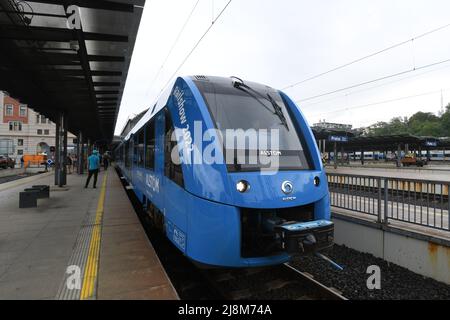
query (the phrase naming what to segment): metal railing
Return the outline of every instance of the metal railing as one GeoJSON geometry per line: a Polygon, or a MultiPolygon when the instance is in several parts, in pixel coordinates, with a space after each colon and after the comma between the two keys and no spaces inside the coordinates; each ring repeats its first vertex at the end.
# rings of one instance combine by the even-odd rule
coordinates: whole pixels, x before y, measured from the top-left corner
{"type": "Polygon", "coordinates": [[[449,188],[450,182],[426,180],[356,175],[327,173],[331,205],[335,207],[362,213],[376,217],[378,222],[387,224],[389,220],[395,220],[442,230],[450,231],[450,215],[449,188]]]}

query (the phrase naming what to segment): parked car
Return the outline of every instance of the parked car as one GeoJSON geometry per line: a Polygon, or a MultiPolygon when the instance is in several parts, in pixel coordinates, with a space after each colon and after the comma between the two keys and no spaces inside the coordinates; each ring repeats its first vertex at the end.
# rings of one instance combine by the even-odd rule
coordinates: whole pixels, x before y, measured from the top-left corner
{"type": "Polygon", "coordinates": [[[9,167],[10,168],[14,168],[15,166],[15,161],[9,157],[8,156],[0,155],[0,168],[1,168],[5,169],[9,167]]]}

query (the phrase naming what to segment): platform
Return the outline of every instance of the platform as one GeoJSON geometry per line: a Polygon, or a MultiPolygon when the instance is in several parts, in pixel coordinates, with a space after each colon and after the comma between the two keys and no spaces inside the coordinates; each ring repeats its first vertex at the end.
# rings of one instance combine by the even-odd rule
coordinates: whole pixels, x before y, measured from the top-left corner
{"type": "Polygon", "coordinates": [[[360,166],[341,166],[336,169],[327,165],[325,169],[327,173],[345,174],[389,177],[394,178],[415,179],[439,181],[450,181],[450,169],[446,169],[446,166],[425,167],[421,168],[413,167],[402,167],[398,168],[394,167],[385,168],[381,167],[372,167],[368,166],[364,167],[360,166]]]}
{"type": "Polygon", "coordinates": [[[63,188],[53,187],[54,178],[51,173],[0,184],[0,299],[178,299],[178,295],[172,285],[142,227],[114,169],[100,173],[96,189],[90,188],[84,189],[85,175],[68,175],[68,185],[63,188]],[[39,199],[37,208],[19,209],[19,192],[25,188],[37,184],[51,184],[50,199],[39,199]]]}

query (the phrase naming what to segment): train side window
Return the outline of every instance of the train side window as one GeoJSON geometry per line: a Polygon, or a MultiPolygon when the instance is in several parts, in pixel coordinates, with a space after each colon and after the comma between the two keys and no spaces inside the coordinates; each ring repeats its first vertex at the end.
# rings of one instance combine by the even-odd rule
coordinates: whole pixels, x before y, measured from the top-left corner
{"type": "Polygon", "coordinates": [[[125,167],[129,168],[130,166],[130,158],[129,154],[130,150],[129,146],[130,142],[128,140],[125,144],[125,167]]]}
{"type": "Polygon", "coordinates": [[[154,118],[147,123],[146,128],[146,153],[145,164],[145,168],[150,169],[154,169],[155,155],[155,123],[154,118]]]}
{"type": "Polygon", "coordinates": [[[137,165],[140,167],[144,167],[144,129],[142,129],[138,132],[137,137],[136,151],[137,165]]]}
{"type": "Polygon", "coordinates": [[[137,149],[138,144],[138,140],[137,135],[134,135],[132,138],[132,145],[131,149],[132,153],[132,159],[133,167],[137,166],[138,154],[138,147],[137,149]]]}
{"type": "Polygon", "coordinates": [[[179,186],[184,187],[184,182],[181,163],[180,164],[179,154],[177,151],[173,152],[171,151],[177,148],[177,142],[175,136],[174,127],[170,115],[169,111],[165,107],[165,123],[164,146],[164,174],[171,180],[178,184],[179,186]],[[173,155],[174,159],[171,159],[173,155]]]}

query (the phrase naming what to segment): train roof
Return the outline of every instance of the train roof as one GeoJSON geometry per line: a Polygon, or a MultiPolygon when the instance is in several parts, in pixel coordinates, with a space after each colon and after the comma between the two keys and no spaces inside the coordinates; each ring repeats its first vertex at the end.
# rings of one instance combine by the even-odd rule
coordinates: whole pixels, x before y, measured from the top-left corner
{"type": "MultiPolygon", "coordinates": [[[[207,76],[201,75],[197,75],[191,76],[178,77],[170,82],[170,84],[163,92],[158,98],[156,102],[151,106],[147,112],[130,131],[126,136],[124,140],[129,140],[131,136],[137,132],[155,115],[161,110],[162,110],[167,103],[173,89],[173,87],[177,80],[181,78],[186,80],[188,79],[193,81],[197,83],[204,82],[208,82],[217,85],[227,86],[227,85],[232,83],[233,79],[229,77],[207,76]]],[[[264,90],[275,91],[277,90],[269,86],[254,82],[248,81],[244,82],[249,85],[253,88],[257,90],[264,90]]]]}
{"type": "Polygon", "coordinates": [[[172,91],[174,85],[178,78],[176,79],[171,81],[170,84],[162,93],[157,99],[157,100],[149,109],[146,113],[130,131],[127,135],[126,134],[125,140],[129,140],[131,136],[141,129],[151,118],[161,110],[162,110],[167,103],[168,100],[172,91]]]}

